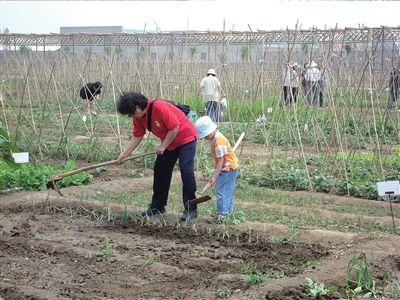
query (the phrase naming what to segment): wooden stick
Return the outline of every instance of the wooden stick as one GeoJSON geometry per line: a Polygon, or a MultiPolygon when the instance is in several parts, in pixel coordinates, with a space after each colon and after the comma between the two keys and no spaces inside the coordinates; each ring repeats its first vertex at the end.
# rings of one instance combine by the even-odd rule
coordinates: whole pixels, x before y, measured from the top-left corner
{"type": "Polygon", "coordinates": [[[233,148],[231,149],[234,151],[237,149],[243,139],[245,135],[245,132],[242,132],[240,136],[236,142],[233,148]]]}
{"type": "MultiPolygon", "coordinates": [[[[112,160],[105,162],[96,164],[83,167],[67,172],[55,175],[51,177],[51,181],[54,182],[66,177],[89,170],[91,170],[96,168],[114,164],[118,164],[118,160],[112,160]]],[[[156,155],[154,154],[156,153],[152,152],[150,153],[146,153],[135,156],[133,156],[126,158],[121,162],[124,163],[127,161],[133,160],[147,156],[152,155],[156,155]]]]}

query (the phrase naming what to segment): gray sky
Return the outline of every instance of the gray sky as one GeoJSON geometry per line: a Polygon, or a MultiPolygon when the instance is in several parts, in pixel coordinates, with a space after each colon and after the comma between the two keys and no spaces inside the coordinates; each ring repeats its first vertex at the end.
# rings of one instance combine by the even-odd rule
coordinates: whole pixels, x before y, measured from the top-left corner
{"type": "Polygon", "coordinates": [[[249,30],[249,26],[254,30],[268,30],[293,28],[298,20],[301,28],[305,29],[315,26],[319,28],[333,28],[337,23],[339,28],[364,26],[400,26],[400,2],[394,1],[301,1],[257,0],[173,1],[8,1],[0,0],[0,29],[9,28],[12,33],[58,33],[60,26],[92,26],[121,25],[126,29],[144,29],[145,25],[148,30],[155,30],[158,26],[162,31],[177,30],[223,30],[223,19],[226,25],[226,30],[249,30]]]}

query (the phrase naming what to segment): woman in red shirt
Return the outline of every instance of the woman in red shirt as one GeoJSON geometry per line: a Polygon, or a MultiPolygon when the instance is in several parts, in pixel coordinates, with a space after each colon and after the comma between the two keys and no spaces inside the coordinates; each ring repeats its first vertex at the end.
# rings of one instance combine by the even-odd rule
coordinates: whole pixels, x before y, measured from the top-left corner
{"type": "Polygon", "coordinates": [[[140,93],[134,92],[125,92],[119,99],[117,103],[117,109],[120,114],[127,116],[132,117],[133,131],[133,136],[124,151],[119,155],[118,160],[119,164],[124,159],[138,147],[142,141],[147,129],[150,125],[152,133],[160,139],[161,143],[156,150],[157,156],[154,166],[153,194],[151,203],[147,211],[142,212],[142,216],[151,216],[157,214],[164,213],[167,203],[172,173],[174,166],[178,159],[183,186],[182,190],[184,210],[181,221],[197,218],[197,206],[188,202],[195,197],[196,185],[194,173],[194,158],[196,149],[197,137],[197,133],[194,125],[181,110],[171,103],[161,99],[150,100],[140,93]],[[148,119],[150,114],[151,118],[150,123],[148,119]]]}

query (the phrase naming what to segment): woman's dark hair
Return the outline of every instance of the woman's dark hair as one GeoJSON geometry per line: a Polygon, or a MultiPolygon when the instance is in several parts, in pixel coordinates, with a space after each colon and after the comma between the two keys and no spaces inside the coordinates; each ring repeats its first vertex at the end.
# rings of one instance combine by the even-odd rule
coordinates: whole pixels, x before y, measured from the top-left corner
{"type": "Polygon", "coordinates": [[[102,86],[101,82],[97,82],[93,83],[89,82],[90,83],[86,83],[81,89],[80,92],[80,96],[82,99],[86,99],[90,101],[92,101],[96,95],[97,95],[101,94],[101,90],[102,86]]]}
{"type": "Polygon", "coordinates": [[[116,107],[117,105],[117,111],[121,114],[127,116],[131,116],[135,112],[136,106],[139,106],[143,111],[147,106],[148,99],[143,95],[143,94],[131,91],[127,92],[125,92],[122,94],[117,102],[116,107]]]}

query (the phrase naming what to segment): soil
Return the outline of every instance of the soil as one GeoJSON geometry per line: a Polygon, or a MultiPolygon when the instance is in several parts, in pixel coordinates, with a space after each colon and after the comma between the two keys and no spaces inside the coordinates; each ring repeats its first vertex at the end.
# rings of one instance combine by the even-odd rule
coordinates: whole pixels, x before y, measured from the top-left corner
{"type": "MultiPolygon", "coordinates": [[[[267,224],[263,222],[246,222],[236,226],[230,225],[210,224],[208,217],[199,217],[195,222],[181,223],[177,215],[167,214],[149,219],[125,218],[123,206],[109,205],[115,217],[114,222],[107,221],[103,202],[83,203],[82,195],[89,194],[101,197],[102,193],[118,192],[124,189],[147,191],[151,189],[152,183],[151,171],[137,172],[117,166],[107,166],[107,172],[95,174],[93,183],[87,186],[63,188],[63,193],[70,196],[67,200],[58,196],[55,192],[19,192],[0,197],[0,298],[9,299],[240,299],[272,299],[276,300],[311,299],[304,285],[306,277],[327,284],[343,285],[347,265],[354,255],[363,251],[374,255],[378,273],[384,269],[389,271],[392,278],[400,279],[400,256],[398,252],[400,237],[392,234],[349,233],[319,229],[299,229],[295,242],[281,238],[290,235],[290,228],[277,224],[267,224]],[[246,268],[273,275],[262,283],[252,284],[249,277],[243,274],[246,268]]],[[[344,203],[356,206],[387,207],[387,203],[328,195],[330,203],[344,203]]],[[[328,217],[358,219],[356,214],[331,212],[312,207],[312,212],[328,217]]],[[[390,224],[390,218],[370,216],[372,221],[390,224]]],[[[175,171],[171,185],[180,185],[180,173],[175,171]]],[[[338,293],[320,299],[340,299],[338,293]]],[[[245,205],[251,199],[242,199],[241,205],[245,205]]],[[[243,152],[243,156],[252,156],[252,152],[243,152]]],[[[305,197],[316,195],[302,191],[305,197]]],[[[301,214],[300,208],[290,208],[301,214]]]]}
{"type": "Polygon", "coordinates": [[[78,214],[74,215],[58,212],[33,211],[27,206],[23,206],[16,210],[6,210],[0,213],[0,294],[7,299],[71,299],[148,299],[159,298],[180,299],[185,298],[210,299],[223,295],[230,296],[234,294],[241,295],[251,287],[241,272],[242,268],[248,265],[263,272],[273,268],[283,277],[291,277],[297,275],[304,261],[317,260],[327,257],[330,253],[325,247],[317,245],[276,244],[258,241],[252,236],[240,231],[231,234],[230,238],[220,236],[217,231],[209,232],[204,225],[195,230],[189,227],[143,225],[133,221],[115,224],[91,219],[85,215],[78,214]],[[104,236],[110,237],[110,249],[116,251],[115,256],[101,256],[104,236]],[[145,257],[150,257],[153,261],[148,261],[145,257]]]}

